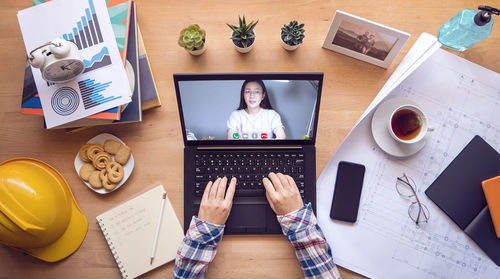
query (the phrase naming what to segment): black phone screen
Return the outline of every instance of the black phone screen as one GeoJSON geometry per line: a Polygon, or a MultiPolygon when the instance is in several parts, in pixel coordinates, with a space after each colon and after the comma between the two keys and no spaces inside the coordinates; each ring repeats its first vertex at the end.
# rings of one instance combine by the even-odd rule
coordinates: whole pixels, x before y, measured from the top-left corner
{"type": "Polygon", "coordinates": [[[361,192],[362,188],[365,170],[365,166],[359,164],[343,161],[339,162],[331,210],[330,217],[333,219],[350,222],[355,222],[357,218],[361,192]]]}

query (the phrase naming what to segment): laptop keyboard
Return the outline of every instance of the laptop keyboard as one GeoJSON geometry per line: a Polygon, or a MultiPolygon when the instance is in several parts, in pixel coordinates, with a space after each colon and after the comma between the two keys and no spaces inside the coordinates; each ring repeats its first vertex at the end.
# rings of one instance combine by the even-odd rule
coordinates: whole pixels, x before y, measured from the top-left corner
{"type": "Polygon", "coordinates": [[[219,177],[227,176],[229,180],[233,176],[237,178],[237,182],[235,196],[244,196],[248,197],[261,196],[265,196],[265,189],[261,180],[271,172],[287,174],[294,178],[302,198],[304,198],[304,192],[305,188],[304,179],[305,170],[304,161],[304,152],[235,152],[221,153],[218,151],[214,153],[206,152],[200,152],[195,155],[195,175],[196,175],[194,191],[195,196],[201,197],[208,182],[214,181],[219,177]]]}

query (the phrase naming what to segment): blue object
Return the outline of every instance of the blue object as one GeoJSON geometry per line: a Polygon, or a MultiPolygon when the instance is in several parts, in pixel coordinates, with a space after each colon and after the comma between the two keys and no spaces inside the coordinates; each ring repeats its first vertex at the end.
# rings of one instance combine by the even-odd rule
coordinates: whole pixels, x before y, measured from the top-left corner
{"type": "Polygon", "coordinates": [[[478,11],[470,9],[464,9],[440,27],[438,39],[444,46],[454,50],[463,51],[467,49],[490,35],[492,27],[494,21],[491,14],[500,15],[500,10],[492,7],[480,5],[478,11]]]}

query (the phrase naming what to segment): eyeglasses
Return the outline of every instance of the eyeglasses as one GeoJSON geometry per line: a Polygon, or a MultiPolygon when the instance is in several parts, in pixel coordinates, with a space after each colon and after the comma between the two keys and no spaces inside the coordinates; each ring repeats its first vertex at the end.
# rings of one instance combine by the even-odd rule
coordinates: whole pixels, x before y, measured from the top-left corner
{"type": "Polygon", "coordinates": [[[420,202],[417,195],[416,185],[412,178],[403,173],[403,176],[397,177],[396,184],[396,189],[400,196],[408,199],[414,197],[415,201],[411,203],[408,209],[408,214],[411,219],[415,222],[417,226],[423,223],[427,223],[430,217],[429,211],[426,205],[420,202]]]}
{"type": "Polygon", "coordinates": [[[254,91],[248,90],[250,89],[246,89],[245,88],[244,93],[250,95],[252,93],[255,95],[260,95],[262,92],[259,90],[258,89],[254,91]]]}

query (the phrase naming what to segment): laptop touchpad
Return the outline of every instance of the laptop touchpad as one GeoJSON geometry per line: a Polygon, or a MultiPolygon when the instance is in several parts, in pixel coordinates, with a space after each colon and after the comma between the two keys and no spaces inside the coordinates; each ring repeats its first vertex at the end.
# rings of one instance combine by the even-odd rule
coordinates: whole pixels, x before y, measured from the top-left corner
{"type": "Polygon", "coordinates": [[[230,215],[226,224],[226,225],[230,232],[245,232],[249,233],[256,232],[264,232],[266,227],[266,213],[267,205],[249,205],[233,204],[230,215]]]}

